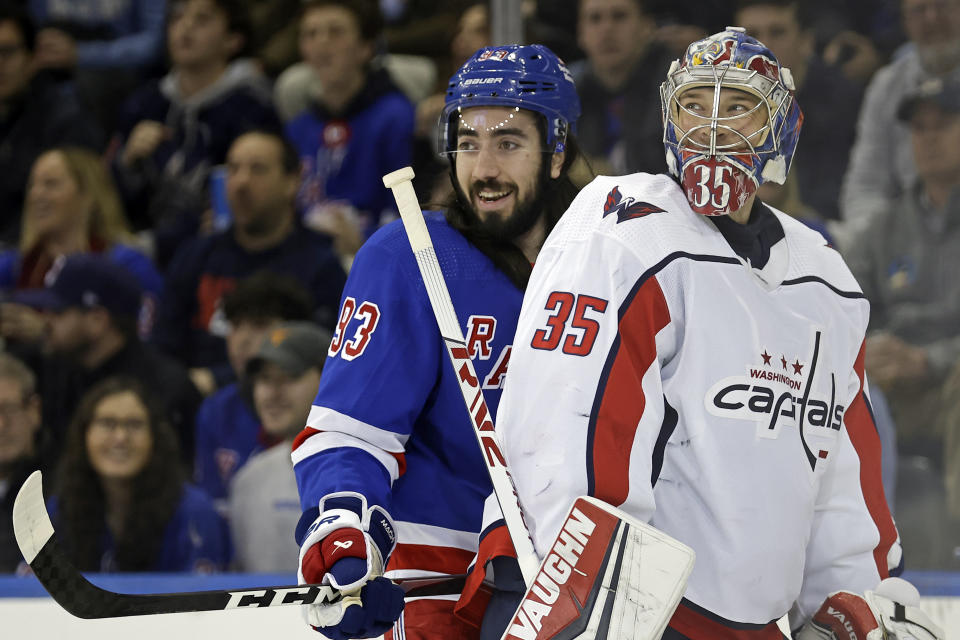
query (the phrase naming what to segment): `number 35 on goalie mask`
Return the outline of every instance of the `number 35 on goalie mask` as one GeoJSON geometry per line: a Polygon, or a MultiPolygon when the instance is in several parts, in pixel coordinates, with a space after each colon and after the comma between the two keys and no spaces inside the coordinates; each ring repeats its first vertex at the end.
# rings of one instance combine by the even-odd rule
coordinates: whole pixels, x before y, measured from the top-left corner
{"type": "Polygon", "coordinates": [[[691,44],[681,58],[673,62],[661,89],[666,157],[670,173],[679,178],[693,211],[709,216],[724,215],[740,210],[763,182],[770,181],[782,184],[786,179],[798,139],[803,117],[794,97],[794,85],[789,69],[782,67],[769,49],[739,28],[729,27],[725,31],[691,44]]]}

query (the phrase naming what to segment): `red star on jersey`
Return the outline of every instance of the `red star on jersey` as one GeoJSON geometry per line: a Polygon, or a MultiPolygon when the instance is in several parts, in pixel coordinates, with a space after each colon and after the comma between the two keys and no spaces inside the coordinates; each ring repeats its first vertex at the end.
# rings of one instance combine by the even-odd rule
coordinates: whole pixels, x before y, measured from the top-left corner
{"type": "Polygon", "coordinates": [[[802,369],[804,365],[800,364],[798,360],[795,361],[795,362],[792,366],[795,374],[800,374],[802,373],[802,369]]]}
{"type": "Polygon", "coordinates": [[[781,356],[781,362],[784,370],[787,370],[788,364],[784,356],[781,356]]]}
{"type": "Polygon", "coordinates": [[[771,360],[771,357],[765,350],[761,356],[763,358],[764,364],[765,365],[769,365],[771,360]]]}

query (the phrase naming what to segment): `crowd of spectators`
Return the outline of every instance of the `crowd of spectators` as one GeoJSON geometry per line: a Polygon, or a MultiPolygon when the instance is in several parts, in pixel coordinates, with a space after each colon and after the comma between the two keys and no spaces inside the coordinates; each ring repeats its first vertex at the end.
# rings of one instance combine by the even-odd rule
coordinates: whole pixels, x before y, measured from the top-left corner
{"type": "MultiPolygon", "coordinates": [[[[489,3],[461,0],[0,0],[0,454],[0,572],[21,569],[8,525],[13,495],[29,469],[44,469],[54,521],[81,567],[90,570],[291,571],[297,567],[292,525],[299,514],[288,446],[309,412],[352,258],[365,239],[397,215],[380,176],[412,163],[422,202],[439,203],[451,193],[447,166],[437,155],[436,126],[449,76],[475,49],[491,44],[489,3]]],[[[960,0],[761,0],[672,2],[665,0],[542,0],[523,3],[527,38],[550,46],[568,61],[582,100],[577,136],[592,168],[602,173],[661,172],[665,169],[658,90],[671,61],[695,38],[738,24],[770,47],[791,71],[805,122],[789,182],[762,187],[761,198],[818,230],[845,255],[873,308],[866,354],[874,410],[885,442],[885,484],[912,568],[960,568],[960,281],[952,274],[960,246],[960,0]]]]}

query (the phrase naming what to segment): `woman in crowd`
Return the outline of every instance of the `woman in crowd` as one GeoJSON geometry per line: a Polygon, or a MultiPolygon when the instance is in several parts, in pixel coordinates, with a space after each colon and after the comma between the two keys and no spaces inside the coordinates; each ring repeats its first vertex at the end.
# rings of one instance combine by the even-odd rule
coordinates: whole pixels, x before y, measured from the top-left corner
{"type": "Polygon", "coordinates": [[[203,491],[185,482],[184,470],[174,462],[178,457],[175,435],[143,389],[133,380],[111,377],[90,390],[81,403],[73,419],[60,465],[58,490],[49,507],[56,527],[77,567],[89,571],[209,572],[224,569],[229,561],[229,540],[226,526],[203,491]]]}
{"type": "MultiPolygon", "coordinates": [[[[158,298],[162,285],[162,278],[148,256],[132,246],[133,239],[115,186],[98,155],[85,149],[67,147],[53,149],[40,155],[32,166],[25,200],[19,248],[0,253],[0,290],[39,288],[44,286],[44,279],[59,256],[88,251],[107,254],[111,259],[129,269],[137,278],[146,294],[144,305],[150,305],[158,298]]],[[[23,305],[0,304],[0,333],[6,337],[23,340],[37,339],[43,326],[36,313],[23,305]]],[[[141,327],[143,334],[149,333],[149,322],[141,327]]],[[[154,314],[144,312],[143,317],[147,322],[154,314]]]]}

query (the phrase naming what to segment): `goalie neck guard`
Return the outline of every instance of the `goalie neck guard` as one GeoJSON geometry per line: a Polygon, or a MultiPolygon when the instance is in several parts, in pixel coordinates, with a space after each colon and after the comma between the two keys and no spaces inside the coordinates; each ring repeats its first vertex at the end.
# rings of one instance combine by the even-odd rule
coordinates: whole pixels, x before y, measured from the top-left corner
{"type": "Polygon", "coordinates": [[[737,27],[729,27],[724,31],[692,43],[681,58],[673,62],[661,87],[661,100],[666,158],[670,173],[679,178],[692,208],[703,215],[724,215],[739,210],[761,184],[767,181],[783,184],[786,179],[797,143],[803,117],[794,97],[794,85],[789,69],[782,67],[770,49],[737,27]],[[752,109],[732,115],[720,112],[721,89],[745,92],[759,101],[752,109]],[[713,90],[706,110],[696,113],[684,106],[680,99],[683,93],[696,87],[713,90]],[[766,118],[755,130],[743,132],[739,127],[759,110],[766,118]],[[677,123],[683,117],[696,124],[685,130],[677,123]]]}
{"type": "Polygon", "coordinates": [[[456,145],[456,126],[459,120],[458,115],[463,109],[480,106],[501,106],[527,109],[545,117],[546,130],[545,151],[560,152],[565,149],[566,138],[580,114],[580,101],[571,75],[564,63],[548,48],[542,45],[529,45],[504,45],[480,49],[451,77],[446,94],[445,106],[440,119],[439,133],[441,137],[438,147],[445,155],[454,152],[456,145]]]}

